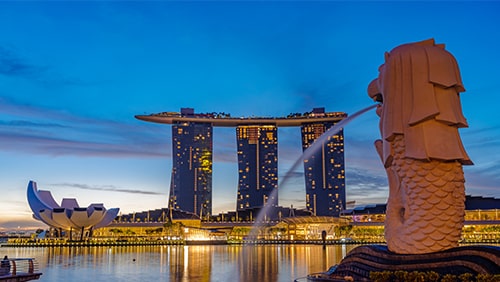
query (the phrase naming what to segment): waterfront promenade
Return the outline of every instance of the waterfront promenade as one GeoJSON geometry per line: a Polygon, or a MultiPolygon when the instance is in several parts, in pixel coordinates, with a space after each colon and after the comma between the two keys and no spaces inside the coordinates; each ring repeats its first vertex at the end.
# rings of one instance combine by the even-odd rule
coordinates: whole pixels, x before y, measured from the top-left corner
{"type": "MultiPolygon", "coordinates": [[[[147,240],[94,240],[74,241],[59,239],[45,239],[33,240],[25,238],[16,238],[0,244],[0,247],[78,247],[123,246],[157,246],[180,245],[356,245],[379,244],[385,244],[384,240],[358,240],[348,239],[312,240],[226,240],[159,240],[155,239],[147,240]]],[[[470,239],[461,241],[461,245],[476,244],[483,244],[500,245],[500,239],[480,239],[474,240],[470,239]]]]}
{"type": "Polygon", "coordinates": [[[241,240],[237,241],[223,240],[93,240],[75,241],[51,239],[41,239],[37,240],[25,239],[12,239],[5,243],[0,244],[1,247],[88,247],[111,246],[151,246],[174,245],[276,245],[280,244],[287,245],[347,245],[378,244],[383,244],[386,242],[380,241],[374,241],[344,240],[325,240],[324,242],[321,240],[241,240]]]}

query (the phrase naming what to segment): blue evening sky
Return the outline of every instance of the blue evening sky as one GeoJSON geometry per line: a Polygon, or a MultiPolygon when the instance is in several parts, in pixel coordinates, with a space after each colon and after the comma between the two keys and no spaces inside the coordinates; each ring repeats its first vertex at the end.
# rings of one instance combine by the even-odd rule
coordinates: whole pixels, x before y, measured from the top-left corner
{"type": "MultiPolygon", "coordinates": [[[[225,112],[235,116],[285,116],[290,113],[310,111],[314,107],[325,107],[327,111],[342,111],[351,114],[373,104],[366,92],[367,85],[377,74],[385,53],[400,44],[432,38],[441,43],[457,58],[466,90],[462,95],[463,110],[471,127],[461,130],[464,144],[475,165],[465,168],[467,194],[500,197],[498,186],[500,175],[500,92],[497,87],[500,76],[500,17],[500,2],[461,1],[457,2],[297,1],[203,1],[199,2],[139,1],[31,1],[0,2],[0,215],[0,231],[5,229],[41,225],[32,219],[25,195],[29,179],[37,181],[39,189],[50,190],[57,201],[75,196],[82,207],[100,201],[108,208],[119,207],[123,213],[166,207],[171,171],[171,126],[137,121],[133,115],[178,110],[182,107],[192,107],[197,112],[225,112]]],[[[345,127],[346,181],[347,199],[358,204],[385,202],[388,192],[386,176],[372,144],[378,137],[378,117],[371,110],[345,127]]],[[[214,128],[213,213],[235,209],[237,186],[236,140],[234,128],[214,128]]],[[[281,128],[279,132],[279,170],[281,177],[300,155],[300,128],[281,128]]],[[[304,207],[304,181],[299,169],[293,179],[280,188],[280,205],[304,207]]]]}

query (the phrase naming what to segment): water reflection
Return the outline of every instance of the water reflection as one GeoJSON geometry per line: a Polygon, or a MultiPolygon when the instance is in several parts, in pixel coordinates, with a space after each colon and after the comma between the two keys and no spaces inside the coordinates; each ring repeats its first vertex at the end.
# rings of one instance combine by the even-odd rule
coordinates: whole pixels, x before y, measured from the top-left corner
{"type": "Polygon", "coordinates": [[[33,257],[38,261],[40,270],[43,274],[39,281],[139,281],[143,282],[151,281],[292,281],[296,278],[303,277],[308,274],[327,270],[331,266],[338,263],[355,245],[328,245],[325,249],[320,245],[231,245],[213,246],[205,245],[203,246],[133,246],[111,247],[58,247],[36,248],[1,248],[2,254],[11,257],[33,257]]]}

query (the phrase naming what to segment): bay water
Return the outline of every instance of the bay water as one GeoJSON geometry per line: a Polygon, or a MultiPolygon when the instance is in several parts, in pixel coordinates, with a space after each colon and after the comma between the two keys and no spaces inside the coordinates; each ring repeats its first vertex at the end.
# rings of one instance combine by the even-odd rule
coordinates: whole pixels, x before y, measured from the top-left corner
{"type": "Polygon", "coordinates": [[[304,277],[308,274],[326,271],[329,267],[338,263],[356,245],[327,245],[324,249],[322,245],[303,244],[282,244],[278,245],[185,245],[148,246],[76,247],[0,247],[1,256],[7,255],[11,258],[34,258],[38,264],[38,270],[43,273],[39,281],[89,281],[93,282],[108,281],[138,281],[143,282],[156,281],[255,281],[259,282],[290,281],[304,277]]]}

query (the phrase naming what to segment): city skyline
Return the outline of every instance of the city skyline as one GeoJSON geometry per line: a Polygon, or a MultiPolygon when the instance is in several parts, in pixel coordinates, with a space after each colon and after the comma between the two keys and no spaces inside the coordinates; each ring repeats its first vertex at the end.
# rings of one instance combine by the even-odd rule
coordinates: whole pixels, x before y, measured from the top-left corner
{"type": "Polygon", "coordinates": [[[238,170],[238,191],[234,210],[238,211],[259,208],[269,205],[275,207],[279,206],[278,195],[278,127],[300,127],[302,151],[307,151],[317,140],[322,144],[303,158],[303,163],[305,186],[305,208],[314,215],[325,216],[338,216],[346,208],[343,129],[331,133],[325,138],[320,137],[348,115],[344,112],[325,112],[325,108],[320,107],[304,113],[294,113],[284,117],[231,117],[230,113],[197,113],[194,108],[181,108],[178,112],[170,111],[145,115],[136,115],[137,119],[149,122],[172,125],[172,171],[168,207],[179,210],[196,214],[201,218],[210,217],[213,203],[218,204],[212,198],[213,136],[213,127],[235,127],[236,131],[238,170]]]}
{"type": "MultiPolygon", "coordinates": [[[[119,207],[122,213],[137,212],[166,206],[171,178],[172,158],[170,129],[162,125],[138,121],[133,116],[186,107],[196,108],[198,112],[229,112],[233,117],[278,116],[305,112],[316,107],[352,114],[373,104],[366,91],[369,82],[377,76],[385,52],[401,44],[434,38],[457,58],[466,92],[461,95],[463,111],[470,127],[460,130],[465,148],[475,165],[464,168],[467,195],[499,197],[500,156],[496,153],[499,147],[500,96],[496,81],[499,74],[500,20],[495,13],[500,9],[499,2],[446,1],[442,2],[357,2],[339,1],[325,2],[96,2],[0,2],[0,137],[0,214],[0,230],[41,225],[33,219],[26,198],[26,187],[31,179],[41,188],[51,191],[58,202],[63,198],[77,198],[82,205],[99,202],[110,208],[119,207]]],[[[344,130],[346,199],[360,204],[385,202],[388,192],[385,172],[373,146],[374,139],[379,138],[378,119],[373,110],[348,123],[344,130]]],[[[233,209],[238,187],[236,144],[233,128],[215,128],[213,134],[213,196],[218,202],[212,214],[233,209]]],[[[278,177],[283,176],[301,154],[300,133],[292,128],[279,128],[278,177]]],[[[295,170],[293,177],[279,193],[279,203],[284,206],[305,207],[304,174],[295,170]]]]}

